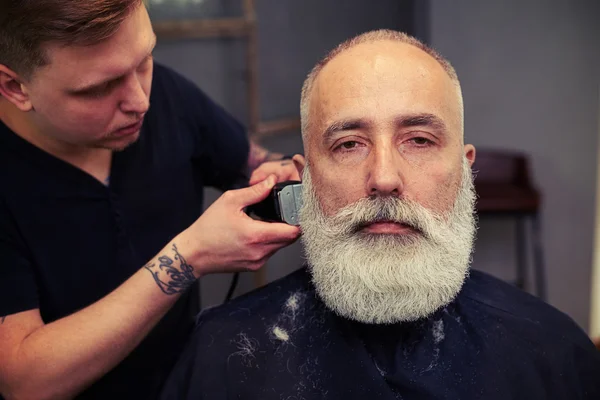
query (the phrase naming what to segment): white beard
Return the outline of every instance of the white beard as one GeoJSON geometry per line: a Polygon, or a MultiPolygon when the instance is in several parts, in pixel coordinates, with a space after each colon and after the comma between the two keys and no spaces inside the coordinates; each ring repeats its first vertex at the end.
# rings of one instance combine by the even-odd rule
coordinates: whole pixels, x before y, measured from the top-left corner
{"type": "Polygon", "coordinates": [[[392,197],[365,198],[341,209],[332,217],[325,216],[314,191],[308,164],[303,173],[304,203],[299,216],[303,234],[302,239],[316,291],[326,306],[341,316],[364,323],[382,324],[416,320],[427,316],[451,302],[459,292],[468,274],[476,227],[474,208],[475,194],[470,166],[464,158],[462,180],[452,210],[445,215],[437,215],[417,203],[404,199],[392,197]],[[414,227],[419,233],[401,236],[358,232],[359,226],[379,219],[397,221],[414,227]]]}

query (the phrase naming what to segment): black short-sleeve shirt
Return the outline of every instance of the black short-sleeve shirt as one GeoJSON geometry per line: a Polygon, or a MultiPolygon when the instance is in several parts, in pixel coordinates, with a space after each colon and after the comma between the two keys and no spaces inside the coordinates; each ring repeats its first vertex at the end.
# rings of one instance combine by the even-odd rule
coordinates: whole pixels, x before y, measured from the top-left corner
{"type": "MultiPolygon", "coordinates": [[[[0,123],[0,317],[39,307],[45,324],[67,316],[97,301],[115,289],[153,257],[175,236],[194,222],[202,213],[203,189],[207,185],[225,189],[244,180],[249,145],[244,128],[190,82],[166,67],[155,64],[150,108],[146,116],[139,140],[124,151],[114,153],[109,186],[105,185],[75,167],[52,156],[22,139],[0,123]]],[[[198,294],[196,288],[184,295],[131,355],[83,394],[80,398],[108,398],[109,394],[124,398],[146,399],[154,397],[185,342],[198,309],[198,294]]]]}

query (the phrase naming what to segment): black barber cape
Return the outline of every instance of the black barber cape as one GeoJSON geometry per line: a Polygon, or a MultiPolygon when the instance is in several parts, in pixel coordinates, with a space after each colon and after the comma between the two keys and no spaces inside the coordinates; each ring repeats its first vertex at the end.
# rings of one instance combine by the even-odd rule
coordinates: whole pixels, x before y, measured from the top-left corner
{"type": "Polygon", "coordinates": [[[481,272],[473,271],[455,301],[425,320],[384,326],[357,323],[337,316],[327,309],[316,295],[307,270],[302,269],[285,278],[226,305],[206,311],[199,316],[195,333],[166,384],[162,399],[260,400],[367,399],[483,399],[487,400],[600,399],[600,355],[586,336],[568,317],[537,299],[481,272]]]}
{"type": "MultiPolygon", "coordinates": [[[[146,116],[139,140],[125,150],[114,154],[109,187],[78,169],[40,150],[16,135],[0,122],[0,317],[39,307],[43,321],[48,323],[71,314],[101,299],[140,269],[174,237],[194,222],[202,213],[204,185],[225,189],[243,176],[248,154],[248,142],[244,128],[190,82],[162,65],[155,65],[150,108],[146,116]]],[[[147,337],[123,362],[78,398],[85,399],[148,399],[155,398],[193,328],[194,319],[198,311],[198,293],[195,286],[179,300],[147,337]]],[[[4,324],[10,324],[10,315],[4,324]]]]}

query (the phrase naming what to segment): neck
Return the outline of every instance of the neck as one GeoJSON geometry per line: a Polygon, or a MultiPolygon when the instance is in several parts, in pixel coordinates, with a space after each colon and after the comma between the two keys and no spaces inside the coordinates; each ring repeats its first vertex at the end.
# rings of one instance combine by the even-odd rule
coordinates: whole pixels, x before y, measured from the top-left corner
{"type": "Polygon", "coordinates": [[[45,135],[31,120],[26,113],[21,111],[8,101],[0,97],[0,120],[11,130],[16,134],[33,145],[50,154],[86,172],[94,177],[104,183],[108,176],[112,155],[112,151],[107,149],[95,148],[72,144],[57,140],[48,135],[45,135]]]}

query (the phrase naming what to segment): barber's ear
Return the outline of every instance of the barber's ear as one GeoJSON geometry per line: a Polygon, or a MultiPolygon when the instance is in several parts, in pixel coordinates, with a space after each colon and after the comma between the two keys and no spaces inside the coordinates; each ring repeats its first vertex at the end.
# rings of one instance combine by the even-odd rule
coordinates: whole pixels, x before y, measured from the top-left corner
{"type": "Polygon", "coordinates": [[[305,165],[305,159],[303,155],[297,154],[295,155],[294,155],[292,159],[300,177],[301,178],[302,178],[303,172],[305,165]]]}
{"type": "Polygon", "coordinates": [[[29,98],[29,96],[25,87],[16,73],[4,65],[0,64],[0,95],[12,103],[20,110],[24,112],[28,112],[33,108],[29,98]]]}
{"type": "Polygon", "coordinates": [[[471,144],[466,144],[464,147],[465,157],[466,157],[468,161],[470,166],[472,166],[475,161],[476,155],[476,151],[475,147],[471,144]]]}

